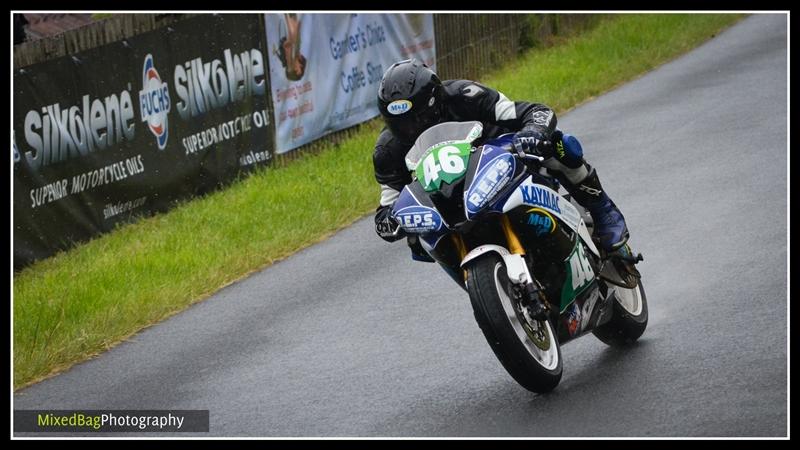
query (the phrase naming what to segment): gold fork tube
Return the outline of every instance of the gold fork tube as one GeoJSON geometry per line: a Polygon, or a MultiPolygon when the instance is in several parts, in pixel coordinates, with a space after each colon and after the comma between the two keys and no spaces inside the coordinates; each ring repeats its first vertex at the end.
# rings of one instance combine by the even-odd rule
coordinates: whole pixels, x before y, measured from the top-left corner
{"type": "Polygon", "coordinates": [[[511,226],[510,222],[507,215],[503,214],[501,217],[501,223],[503,231],[508,243],[509,247],[509,251],[514,254],[522,255],[526,254],[516,234],[511,226]]]}

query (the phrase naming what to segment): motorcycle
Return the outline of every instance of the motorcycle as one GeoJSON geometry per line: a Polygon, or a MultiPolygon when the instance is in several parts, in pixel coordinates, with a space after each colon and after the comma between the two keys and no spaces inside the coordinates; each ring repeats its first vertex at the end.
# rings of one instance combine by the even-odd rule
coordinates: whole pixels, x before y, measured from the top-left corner
{"type": "Polygon", "coordinates": [[[416,239],[432,261],[438,262],[469,295],[475,318],[491,348],[508,373],[524,388],[537,393],[552,391],[560,381],[563,369],[561,346],[590,332],[606,344],[616,346],[632,343],[644,333],[648,318],[647,301],[640,274],[634,266],[643,259],[641,254],[634,256],[627,244],[613,254],[601,251],[593,240],[591,216],[564,191],[556,178],[548,176],[542,165],[543,158],[518,151],[513,144],[513,133],[485,140],[481,122],[441,122],[420,135],[404,159],[414,181],[404,187],[392,208],[392,215],[410,240],[416,239]]]}

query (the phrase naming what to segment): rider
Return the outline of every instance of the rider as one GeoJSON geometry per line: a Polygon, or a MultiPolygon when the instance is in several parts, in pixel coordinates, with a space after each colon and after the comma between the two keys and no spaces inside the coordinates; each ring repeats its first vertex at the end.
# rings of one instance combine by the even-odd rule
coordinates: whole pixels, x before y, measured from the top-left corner
{"type": "MultiPolygon", "coordinates": [[[[390,243],[405,236],[391,215],[391,208],[403,187],[412,181],[410,173],[405,164],[404,157],[418,136],[427,128],[445,121],[478,121],[482,123],[484,136],[495,137],[504,133],[517,132],[514,144],[519,150],[545,158],[542,164],[591,215],[594,221],[594,232],[602,247],[609,253],[623,247],[629,236],[623,215],[601,186],[597,173],[584,159],[581,145],[575,137],[563,132],[556,127],[557,121],[554,111],[542,104],[509,100],[505,95],[479,83],[467,80],[440,80],[434,71],[415,58],[394,63],[384,74],[378,90],[379,109],[386,125],[378,137],[373,156],[375,176],[382,189],[380,203],[375,216],[376,233],[390,243]]],[[[414,259],[426,259],[416,241],[409,239],[414,259]]]]}

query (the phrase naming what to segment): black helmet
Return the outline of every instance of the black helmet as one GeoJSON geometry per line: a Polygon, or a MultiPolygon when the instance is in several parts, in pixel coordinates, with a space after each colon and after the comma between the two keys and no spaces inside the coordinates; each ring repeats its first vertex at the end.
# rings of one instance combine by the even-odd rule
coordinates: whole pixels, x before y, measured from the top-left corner
{"type": "Polygon", "coordinates": [[[438,123],[442,115],[443,107],[443,91],[442,84],[435,72],[423,63],[415,59],[410,59],[395,63],[384,73],[378,92],[379,110],[389,128],[395,136],[404,141],[411,143],[426,129],[438,123]]]}

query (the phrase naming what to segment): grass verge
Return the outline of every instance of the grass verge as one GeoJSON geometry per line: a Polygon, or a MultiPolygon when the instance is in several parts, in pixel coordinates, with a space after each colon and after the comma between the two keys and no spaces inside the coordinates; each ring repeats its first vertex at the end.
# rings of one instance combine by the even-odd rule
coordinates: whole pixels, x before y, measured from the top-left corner
{"type": "MultiPolygon", "coordinates": [[[[35,264],[13,276],[13,328],[14,388],[21,388],[101,352],[141,330],[205,298],[222,287],[331,235],[374,209],[380,192],[372,174],[371,151],[380,126],[376,120],[362,125],[352,137],[313,156],[302,157],[286,167],[262,169],[224,190],[182,205],[169,212],[128,225],[88,243],[35,264]]],[[[735,14],[626,14],[604,19],[592,30],[546,49],[533,50],[481,81],[504,92],[510,98],[544,102],[560,113],[645,72],[693,48],[743,17],[735,14]]]]}

